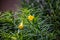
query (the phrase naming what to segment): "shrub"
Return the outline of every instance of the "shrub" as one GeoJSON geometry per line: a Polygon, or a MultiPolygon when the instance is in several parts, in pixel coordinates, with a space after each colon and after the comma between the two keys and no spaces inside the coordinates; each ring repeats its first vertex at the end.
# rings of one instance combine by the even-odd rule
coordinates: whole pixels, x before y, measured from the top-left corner
{"type": "Polygon", "coordinates": [[[59,8],[60,4],[59,6],[60,1],[59,0],[55,1],[57,0],[43,0],[45,1],[41,0],[37,1],[39,0],[29,0],[29,1],[28,5],[26,1],[23,1],[22,6],[22,8],[17,12],[12,12],[8,11],[3,13],[3,15],[1,12],[0,19],[0,36],[1,38],[0,39],[3,40],[58,40],[59,38],[60,33],[60,29],[59,26],[60,28],[59,22],[60,24],[60,18],[59,20],[60,14],[59,10],[60,10],[59,8]],[[54,5],[55,4],[57,5],[54,5]]]}

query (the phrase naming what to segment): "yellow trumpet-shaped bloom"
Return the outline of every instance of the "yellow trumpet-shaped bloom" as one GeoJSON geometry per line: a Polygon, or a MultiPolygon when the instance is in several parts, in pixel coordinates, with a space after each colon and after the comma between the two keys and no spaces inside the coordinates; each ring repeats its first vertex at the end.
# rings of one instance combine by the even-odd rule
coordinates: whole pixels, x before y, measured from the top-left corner
{"type": "Polygon", "coordinates": [[[31,22],[34,18],[34,16],[30,15],[28,17],[29,22],[30,20],[31,22]]]}
{"type": "Polygon", "coordinates": [[[22,30],[24,28],[23,23],[24,22],[21,22],[18,27],[18,28],[22,30]]]}

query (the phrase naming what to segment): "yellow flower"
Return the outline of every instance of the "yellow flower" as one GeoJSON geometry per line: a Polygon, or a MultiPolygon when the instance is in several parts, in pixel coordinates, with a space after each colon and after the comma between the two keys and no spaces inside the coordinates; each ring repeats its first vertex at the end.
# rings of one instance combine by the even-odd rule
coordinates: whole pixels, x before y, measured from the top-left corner
{"type": "Polygon", "coordinates": [[[24,28],[23,25],[23,21],[19,24],[18,28],[22,30],[24,28]]]}
{"type": "Polygon", "coordinates": [[[28,20],[32,21],[34,18],[34,16],[30,15],[28,16],[28,20]]]}

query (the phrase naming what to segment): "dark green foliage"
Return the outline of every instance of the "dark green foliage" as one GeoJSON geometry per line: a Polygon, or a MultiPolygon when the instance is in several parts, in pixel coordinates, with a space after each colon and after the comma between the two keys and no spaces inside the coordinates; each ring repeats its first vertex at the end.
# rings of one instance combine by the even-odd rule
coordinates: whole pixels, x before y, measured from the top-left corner
{"type": "Polygon", "coordinates": [[[22,0],[22,8],[18,11],[20,12],[12,13],[14,12],[10,12],[8,11],[3,13],[3,15],[1,12],[0,19],[0,40],[60,40],[60,0],[29,0],[29,2],[26,2],[26,0],[22,0]],[[21,31],[18,27],[19,23],[23,20],[24,22],[24,29],[22,30],[21,31]],[[30,15],[34,15],[35,18],[34,19],[32,22],[27,19],[27,17],[30,15]]]}

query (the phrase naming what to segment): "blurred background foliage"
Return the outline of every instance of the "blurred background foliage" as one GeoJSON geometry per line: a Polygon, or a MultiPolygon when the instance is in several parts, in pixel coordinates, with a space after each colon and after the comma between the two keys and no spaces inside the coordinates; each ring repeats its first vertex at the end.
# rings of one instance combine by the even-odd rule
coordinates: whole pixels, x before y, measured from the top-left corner
{"type": "Polygon", "coordinates": [[[60,40],[60,0],[29,0],[29,2],[26,2],[26,0],[21,0],[22,2],[21,1],[22,7],[21,9],[20,7],[18,12],[6,11],[8,12],[1,12],[0,15],[0,40],[60,40]],[[18,26],[21,22],[22,20],[24,24],[24,27],[21,31],[18,27],[18,26]],[[30,15],[33,15],[34,16],[34,20],[32,21],[30,21],[26,18],[30,15]]]}

